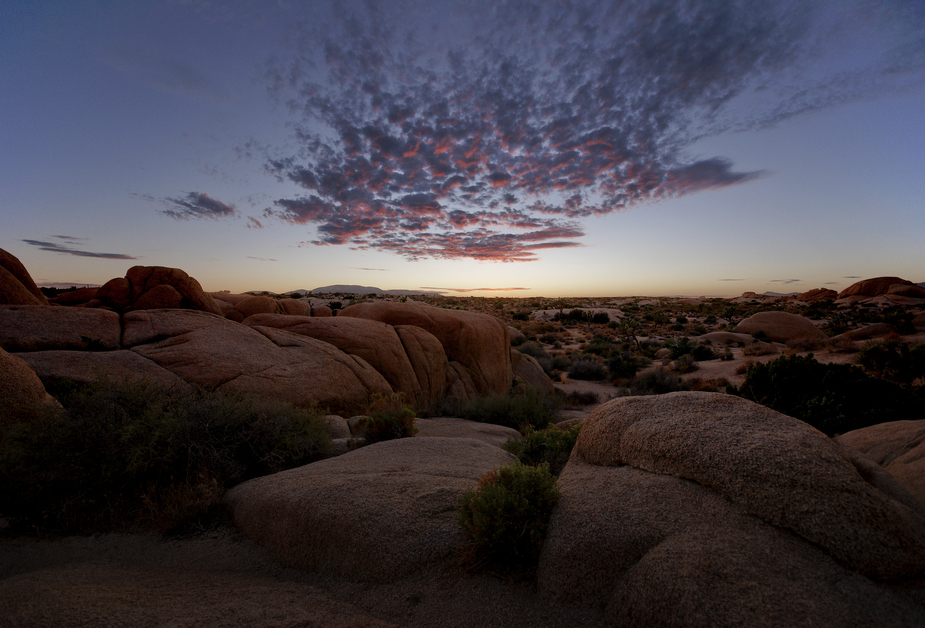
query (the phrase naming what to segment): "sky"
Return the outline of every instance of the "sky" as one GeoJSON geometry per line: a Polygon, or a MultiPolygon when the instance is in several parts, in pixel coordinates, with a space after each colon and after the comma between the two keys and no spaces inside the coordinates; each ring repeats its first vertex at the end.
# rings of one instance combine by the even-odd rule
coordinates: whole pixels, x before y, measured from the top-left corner
{"type": "Polygon", "coordinates": [[[840,291],[859,279],[888,275],[925,282],[925,4],[920,0],[645,1],[641,0],[342,0],[335,2],[307,0],[0,0],[0,246],[20,259],[38,284],[102,284],[136,265],[180,267],[210,291],[291,290],[350,284],[471,296],[736,296],[746,291],[790,293],[825,287],[840,291]]]}

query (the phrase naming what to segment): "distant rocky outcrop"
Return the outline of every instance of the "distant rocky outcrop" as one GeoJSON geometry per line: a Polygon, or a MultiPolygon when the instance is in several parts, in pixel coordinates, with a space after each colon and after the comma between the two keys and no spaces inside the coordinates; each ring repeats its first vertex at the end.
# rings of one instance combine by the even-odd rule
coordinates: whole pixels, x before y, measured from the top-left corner
{"type": "Polygon", "coordinates": [[[798,300],[806,302],[829,301],[835,300],[838,296],[838,293],[834,290],[822,288],[818,288],[806,292],[800,293],[797,297],[798,300]]]}
{"type": "Polygon", "coordinates": [[[877,277],[856,282],[838,294],[838,303],[872,302],[887,305],[895,304],[899,305],[920,304],[925,300],[925,290],[922,286],[897,277],[877,277]]]}
{"type": "Polygon", "coordinates": [[[273,552],[284,565],[368,581],[389,582],[433,564],[452,561],[463,539],[455,510],[459,495],[482,475],[515,458],[511,454],[480,440],[435,437],[392,440],[371,445],[337,457],[246,482],[230,490],[224,498],[237,528],[273,552]]]}
{"type": "Polygon", "coordinates": [[[915,580],[925,572],[925,511],[899,483],[867,458],[832,441],[807,424],[736,397],[713,393],[683,392],[657,396],[621,398],[601,406],[587,418],[569,462],[559,480],[563,496],[553,516],[537,575],[540,593],[559,601],[604,607],[613,626],[727,626],[742,625],[911,626],[925,621],[925,608],[897,582],[915,580]]]}
{"type": "Polygon", "coordinates": [[[36,285],[26,269],[17,257],[0,248],[0,305],[48,305],[48,301],[36,285]]]}
{"type": "Polygon", "coordinates": [[[735,327],[734,332],[754,335],[763,333],[770,340],[784,343],[799,340],[826,340],[827,336],[807,318],[791,313],[779,311],[758,312],[743,320],[735,327]]]}

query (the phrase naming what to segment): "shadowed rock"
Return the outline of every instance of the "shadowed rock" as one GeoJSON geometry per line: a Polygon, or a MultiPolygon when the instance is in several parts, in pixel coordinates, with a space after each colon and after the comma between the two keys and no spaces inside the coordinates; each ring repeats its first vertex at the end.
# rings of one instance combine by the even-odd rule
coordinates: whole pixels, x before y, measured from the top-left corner
{"type": "Polygon", "coordinates": [[[119,317],[116,313],[97,309],[54,307],[30,305],[14,306],[0,306],[0,347],[13,352],[58,349],[116,349],[120,347],[121,326],[119,317]]]}
{"type": "Polygon", "coordinates": [[[0,349],[0,439],[4,436],[9,428],[15,424],[32,422],[41,416],[48,406],[54,406],[58,404],[48,393],[37,375],[29,365],[19,357],[0,349]]]}
{"type": "Polygon", "coordinates": [[[925,508],[925,420],[910,420],[883,423],[852,431],[838,436],[835,440],[859,451],[882,467],[911,493],[925,508]]]}
{"type": "Polygon", "coordinates": [[[48,305],[48,301],[36,285],[27,270],[17,257],[0,248],[0,304],[9,305],[48,305]]]}
{"type": "Polygon", "coordinates": [[[742,333],[754,335],[762,333],[770,340],[784,343],[796,340],[817,340],[822,341],[827,340],[826,334],[813,324],[809,319],[792,313],[777,311],[756,313],[738,324],[734,331],[738,333],[742,333]]]}
{"type": "Polygon", "coordinates": [[[283,564],[362,580],[388,582],[433,564],[450,560],[463,538],[454,512],[459,495],[482,475],[514,459],[512,455],[479,440],[452,438],[407,438],[374,444],[337,457],[246,482],[230,490],[224,498],[237,528],[275,553],[283,564]]]}

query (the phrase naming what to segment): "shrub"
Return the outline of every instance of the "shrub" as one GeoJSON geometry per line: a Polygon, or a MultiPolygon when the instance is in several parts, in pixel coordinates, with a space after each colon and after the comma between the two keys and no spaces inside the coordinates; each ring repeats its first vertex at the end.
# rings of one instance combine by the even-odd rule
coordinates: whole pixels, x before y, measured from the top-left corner
{"type": "Polygon", "coordinates": [[[541,429],[558,420],[561,403],[559,399],[552,395],[547,395],[542,391],[532,387],[526,387],[524,389],[473,400],[458,411],[460,417],[469,420],[506,426],[516,429],[525,430],[528,426],[535,429],[541,429]]]}
{"type": "Polygon", "coordinates": [[[894,383],[867,375],[859,367],[843,364],[822,364],[810,354],[806,356],[783,356],[765,364],[754,364],[746,371],[746,379],[737,394],[767,406],[782,413],[802,420],[831,436],[874,424],[910,418],[922,407],[922,387],[905,389],[894,383]]]}
{"type": "Polygon", "coordinates": [[[635,377],[630,381],[628,386],[621,391],[622,396],[650,395],[661,394],[684,390],[689,390],[689,386],[682,381],[681,378],[667,371],[660,369],[656,369],[635,377]]]}
{"type": "Polygon", "coordinates": [[[551,345],[560,342],[560,338],[558,334],[554,333],[547,333],[540,336],[539,340],[544,343],[551,345]]]}
{"type": "Polygon", "coordinates": [[[591,322],[595,324],[607,324],[611,322],[609,314],[606,312],[599,312],[591,315],[591,322]]]}
{"type": "Polygon", "coordinates": [[[572,364],[568,371],[568,376],[573,379],[580,380],[589,380],[594,381],[607,379],[608,375],[607,367],[603,364],[594,360],[588,359],[579,359],[572,364]]]}
{"type": "Polygon", "coordinates": [[[598,404],[600,400],[598,394],[590,391],[586,392],[575,391],[573,390],[566,395],[565,398],[566,403],[575,406],[584,406],[598,404]]]}
{"type": "Polygon", "coordinates": [[[476,488],[467,490],[460,498],[457,511],[459,523],[473,544],[477,553],[487,560],[502,564],[532,565],[536,562],[547,533],[552,511],[560,496],[555,477],[550,473],[548,465],[544,463],[535,467],[518,463],[503,466],[480,477],[476,488]]]}
{"type": "Polygon", "coordinates": [[[36,422],[14,427],[0,443],[0,502],[4,514],[17,526],[43,532],[87,533],[144,528],[173,529],[220,510],[219,501],[224,490],[246,479],[315,461],[329,453],[330,441],[322,413],[263,398],[207,392],[169,390],[144,381],[118,382],[100,380],[85,386],[50,381],[47,385],[66,409],[50,412],[36,422]]]}
{"type": "Polygon", "coordinates": [[[918,378],[925,377],[925,344],[918,344],[911,347],[894,338],[887,338],[880,342],[868,341],[856,356],[857,363],[869,374],[904,384],[909,384],[918,378]]]}
{"type": "Polygon", "coordinates": [[[552,474],[558,477],[567,462],[574,446],[581,428],[581,424],[563,428],[551,425],[541,430],[527,430],[524,442],[515,439],[511,439],[504,444],[503,448],[518,457],[519,461],[525,465],[536,466],[544,463],[548,465],[552,474]]]}
{"type": "Polygon", "coordinates": [[[529,320],[529,312],[515,312],[511,315],[513,320],[525,321],[529,320]]]}
{"type": "Polygon", "coordinates": [[[779,350],[776,346],[762,342],[755,342],[745,346],[743,349],[743,355],[748,356],[756,356],[771,355],[779,353],[779,350]]]}
{"type": "Polygon", "coordinates": [[[634,377],[639,368],[640,368],[651,362],[647,359],[633,354],[632,352],[627,351],[625,352],[612,354],[607,364],[609,374],[611,378],[630,378],[634,377]]]}
{"type": "Polygon", "coordinates": [[[359,422],[358,428],[365,436],[367,443],[372,443],[413,436],[418,432],[414,424],[415,416],[414,410],[406,404],[403,393],[395,393],[384,395],[378,393],[373,395],[372,401],[367,409],[366,414],[359,422]]]}
{"type": "Polygon", "coordinates": [[[542,358],[550,359],[549,355],[540,344],[534,341],[529,341],[522,344],[518,347],[518,351],[524,355],[528,355],[538,360],[542,358]]]}

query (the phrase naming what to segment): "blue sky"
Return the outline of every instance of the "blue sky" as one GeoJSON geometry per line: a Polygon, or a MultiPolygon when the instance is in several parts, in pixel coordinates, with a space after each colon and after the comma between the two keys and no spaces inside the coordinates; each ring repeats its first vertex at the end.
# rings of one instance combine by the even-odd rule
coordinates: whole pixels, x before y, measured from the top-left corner
{"type": "Polygon", "coordinates": [[[210,290],[290,290],[338,283],[489,296],[737,295],[746,290],[788,292],[824,287],[842,290],[857,279],[890,274],[922,282],[925,223],[925,5],[917,0],[683,2],[603,1],[316,2],[184,1],[2,2],[0,8],[0,245],[21,259],[38,283],[103,283],[137,264],[181,267],[210,290]]]}

